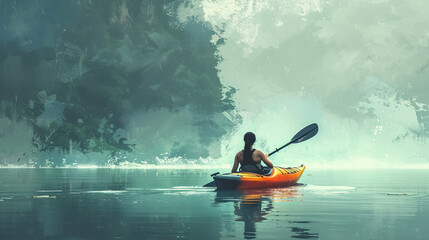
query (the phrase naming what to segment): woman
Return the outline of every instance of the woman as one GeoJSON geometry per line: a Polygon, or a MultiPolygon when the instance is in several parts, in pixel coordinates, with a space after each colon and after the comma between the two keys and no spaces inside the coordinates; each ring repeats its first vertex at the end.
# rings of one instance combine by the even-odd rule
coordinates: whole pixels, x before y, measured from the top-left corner
{"type": "Polygon", "coordinates": [[[263,161],[269,168],[273,168],[273,164],[271,162],[263,152],[259,150],[253,149],[253,145],[256,140],[255,134],[251,132],[247,132],[244,136],[244,140],[245,144],[244,149],[236,154],[233,167],[232,168],[231,173],[237,172],[238,166],[240,162],[241,167],[240,168],[240,172],[245,172],[262,173],[262,168],[261,161],[263,161]]]}

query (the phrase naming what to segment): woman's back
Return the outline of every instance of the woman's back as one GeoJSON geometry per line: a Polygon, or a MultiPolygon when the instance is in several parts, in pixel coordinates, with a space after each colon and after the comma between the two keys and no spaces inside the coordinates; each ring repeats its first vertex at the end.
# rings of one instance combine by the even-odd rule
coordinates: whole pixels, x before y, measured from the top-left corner
{"type": "Polygon", "coordinates": [[[261,172],[262,168],[261,161],[262,160],[259,153],[257,149],[252,149],[251,151],[247,152],[244,150],[238,153],[238,160],[240,164],[240,172],[250,172],[257,173],[261,172]]]}

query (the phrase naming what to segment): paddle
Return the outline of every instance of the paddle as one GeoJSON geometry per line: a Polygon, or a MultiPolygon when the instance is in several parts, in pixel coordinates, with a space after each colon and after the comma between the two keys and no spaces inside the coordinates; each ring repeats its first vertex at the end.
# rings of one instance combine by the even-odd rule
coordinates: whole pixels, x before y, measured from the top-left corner
{"type": "MultiPolygon", "coordinates": [[[[276,153],[287,146],[294,143],[299,143],[307,140],[311,138],[317,134],[318,132],[318,125],[315,123],[313,123],[304,128],[295,135],[291,140],[291,141],[279,148],[276,148],[276,150],[268,154],[268,156],[270,156],[276,153]]],[[[203,186],[204,187],[216,187],[216,185],[214,181],[211,182],[203,186]]]]}
{"type": "Polygon", "coordinates": [[[270,156],[274,154],[287,146],[294,143],[299,143],[307,140],[311,138],[317,134],[318,132],[318,125],[315,123],[313,123],[304,128],[295,135],[291,140],[291,141],[279,148],[272,152],[267,155],[270,156]]]}

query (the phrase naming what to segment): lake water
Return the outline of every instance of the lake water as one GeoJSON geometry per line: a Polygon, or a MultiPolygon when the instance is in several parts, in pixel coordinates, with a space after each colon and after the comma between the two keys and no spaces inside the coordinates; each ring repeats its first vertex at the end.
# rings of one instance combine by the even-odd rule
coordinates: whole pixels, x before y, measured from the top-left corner
{"type": "Polygon", "coordinates": [[[298,185],[287,188],[247,191],[216,191],[212,188],[199,187],[211,180],[209,174],[217,170],[93,169],[12,169],[2,168],[0,172],[0,239],[244,239],[429,239],[429,170],[318,170],[306,169],[298,185]]]}

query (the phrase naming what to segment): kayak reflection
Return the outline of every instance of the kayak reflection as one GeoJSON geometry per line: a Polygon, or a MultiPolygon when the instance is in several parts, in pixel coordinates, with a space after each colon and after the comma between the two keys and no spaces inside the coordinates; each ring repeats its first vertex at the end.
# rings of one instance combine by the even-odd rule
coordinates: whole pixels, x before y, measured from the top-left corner
{"type": "Polygon", "coordinates": [[[252,239],[256,238],[256,223],[266,220],[271,211],[274,209],[274,202],[279,201],[293,201],[302,196],[295,186],[288,188],[264,189],[253,189],[237,191],[238,190],[217,190],[215,199],[215,203],[219,203],[232,202],[234,206],[234,214],[238,217],[234,220],[244,222],[244,239],[252,239]]]}

